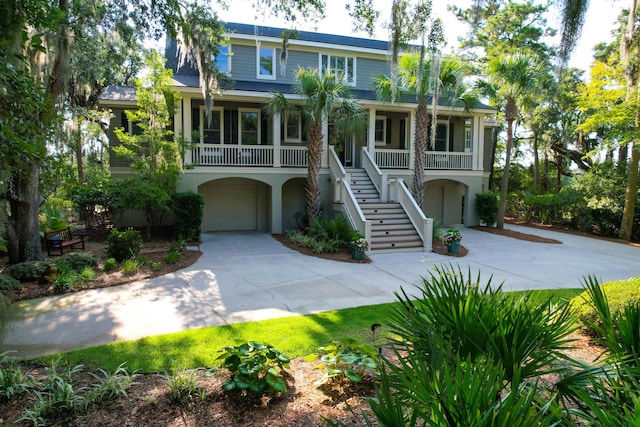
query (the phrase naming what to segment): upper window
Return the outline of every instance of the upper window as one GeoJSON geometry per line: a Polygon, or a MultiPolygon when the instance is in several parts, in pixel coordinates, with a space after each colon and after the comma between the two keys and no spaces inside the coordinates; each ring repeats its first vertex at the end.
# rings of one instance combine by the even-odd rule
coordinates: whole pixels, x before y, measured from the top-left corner
{"type": "Polygon", "coordinates": [[[285,142],[291,142],[300,143],[302,139],[302,125],[301,114],[298,112],[290,112],[285,115],[285,127],[284,125],[285,142]]]}
{"type": "Polygon", "coordinates": [[[269,48],[261,47],[259,44],[257,47],[257,77],[264,79],[275,79],[276,75],[275,64],[275,56],[276,48],[269,48]]]}
{"type": "Polygon", "coordinates": [[[465,125],[465,152],[468,152],[472,151],[472,135],[471,120],[466,120],[465,125]]]}
{"type": "Polygon", "coordinates": [[[215,66],[220,72],[225,73],[231,73],[231,56],[230,54],[231,50],[229,45],[225,46],[219,46],[219,52],[215,59],[215,66]]]}
{"type": "Polygon", "coordinates": [[[260,145],[260,110],[254,109],[239,109],[240,133],[240,145],[260,145]]]}
{"type": "Polygon", "coordinates": [[[355,85],[355,57],[335,55],[322,54],[320,60],[321,61],[320,68],[322,73],[332,73],[341,77],[350,85],[355,85]]]}
{"type": "Polygon", "coordinates": [[[214,108],[211,112],[211,121],[207,120],[206,114],[204,106],[201,106],[200,111],[200,142],[210,144],[218,144],[222,143],[222,135],[224,134],[223,117],[223,110],[220,108],[214,108]]]}

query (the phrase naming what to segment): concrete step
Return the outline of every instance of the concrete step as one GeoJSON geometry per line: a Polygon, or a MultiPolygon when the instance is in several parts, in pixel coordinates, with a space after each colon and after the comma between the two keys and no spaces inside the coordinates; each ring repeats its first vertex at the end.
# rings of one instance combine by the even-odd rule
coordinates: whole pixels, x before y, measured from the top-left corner
{"type": "Polygon", "coordinates": [[[372,202],[376,203],[381,201],[380,197],[377,195],[355,195],[356,199],[356,200],[360,205],[364,203],[368,203],[372,202]]]}
{"type": "Polygon", "coordinates": [[[391,224],[387,223],[372,223],[372,233],[378,232],[395,231],[401,232],[405,230],[409,230],[417,233],[414,228],[410,221],[406,221],[402,223],[391,224]]]}
{"type": "Polygon", "coordinates": [[[396,237],[400,238],[411,237],[419,237],[415,229],[406,227],[405,228],[395,229],[387,229],[383,228],[372,230],[372,238],[377,238],[396,237]]]}
{"type": "Polygon", "coordinates": [[[423,250],[423,246],[421,240],[415,241],[407,241],[385,242],[372,242],[371,247],[371,251],[380,251],[398,249],[406,250],[409,249],[423,250]]]}
{"type": "Polygon", "coordinates": [[[411,225],[411,223],[409,219],[405,216],[404,218],[382,219],[379,218],[374,220],[372,218],[372,227],[376,227],[385,225],[411,225]]]}
{"type": "Polygon", "coordinates": [[[395,208],[391,207],[385,208],[375,208],[369,207],[363,204],[360,207],[363,213],[373,215],[391,215],[398,214],[407,215],[402,208],[395,208]]]}

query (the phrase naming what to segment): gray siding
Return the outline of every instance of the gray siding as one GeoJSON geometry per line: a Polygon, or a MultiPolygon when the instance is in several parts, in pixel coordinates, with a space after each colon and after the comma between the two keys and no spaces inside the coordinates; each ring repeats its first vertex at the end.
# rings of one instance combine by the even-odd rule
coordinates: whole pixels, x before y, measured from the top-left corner
{"type": "Polygon", "coordinates": [[[232,43],[232,53],[233,51],[231,70],[231,78],[235,80],[256,80],[256,46],[234,45],[232,43]]]}
{"type": "Polygon", "coordinates": [[[484,151],[483,164],[483,168],[485,172],[490,172],[492,169],[491,160],[492,162],[492,154],[494,135],[494,128],[485,128],[484,133],[484,151]]]}
{"type": "Polygon", "coordinates": [[[386,60],[378,60],[358,57],[360,58],[356,58],[356,89],[361,90],[372,90],[373,77],[374,77],[380,74],[390,75],[388,64],[386,60]]]}

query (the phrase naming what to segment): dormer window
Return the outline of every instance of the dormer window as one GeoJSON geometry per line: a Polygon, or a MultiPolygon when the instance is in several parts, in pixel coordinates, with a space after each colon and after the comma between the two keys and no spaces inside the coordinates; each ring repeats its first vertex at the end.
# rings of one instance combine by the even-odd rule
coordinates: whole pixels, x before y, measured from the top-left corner
{"type": "Polygon", "coordinates": [[[269,47],[262,47],[258,43],[257,50],[257,78],[262,79],[275,79],[276,74],[275,65],[276,49],[269,47]]]}
{"type": "Polygon", "coordinates": [[[352,86],[355,86],[355,57],[336,55],[321,54],[320,59],[320,69],[322,73],[332,73],[338,76],[342,76],[346,83],[352,86]]]}

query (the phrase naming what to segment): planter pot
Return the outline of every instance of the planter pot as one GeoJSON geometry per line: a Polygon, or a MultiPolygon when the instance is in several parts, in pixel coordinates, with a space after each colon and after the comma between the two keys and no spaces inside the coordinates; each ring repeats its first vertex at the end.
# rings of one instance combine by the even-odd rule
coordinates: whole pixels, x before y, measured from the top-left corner
{"type": "Polygon", "coordinates": [[[364,250],[355,248],[352,252],[352,258],[355,260],[363,260],[364,258],[364,250]]]}
{"type": "Polygon", "coordinates": [[[447,249],[449,253],[454,253],[454,254],[459,252],[459,248],[460,244],[459,241],[452,241],[447,245],[447,249]]]}

